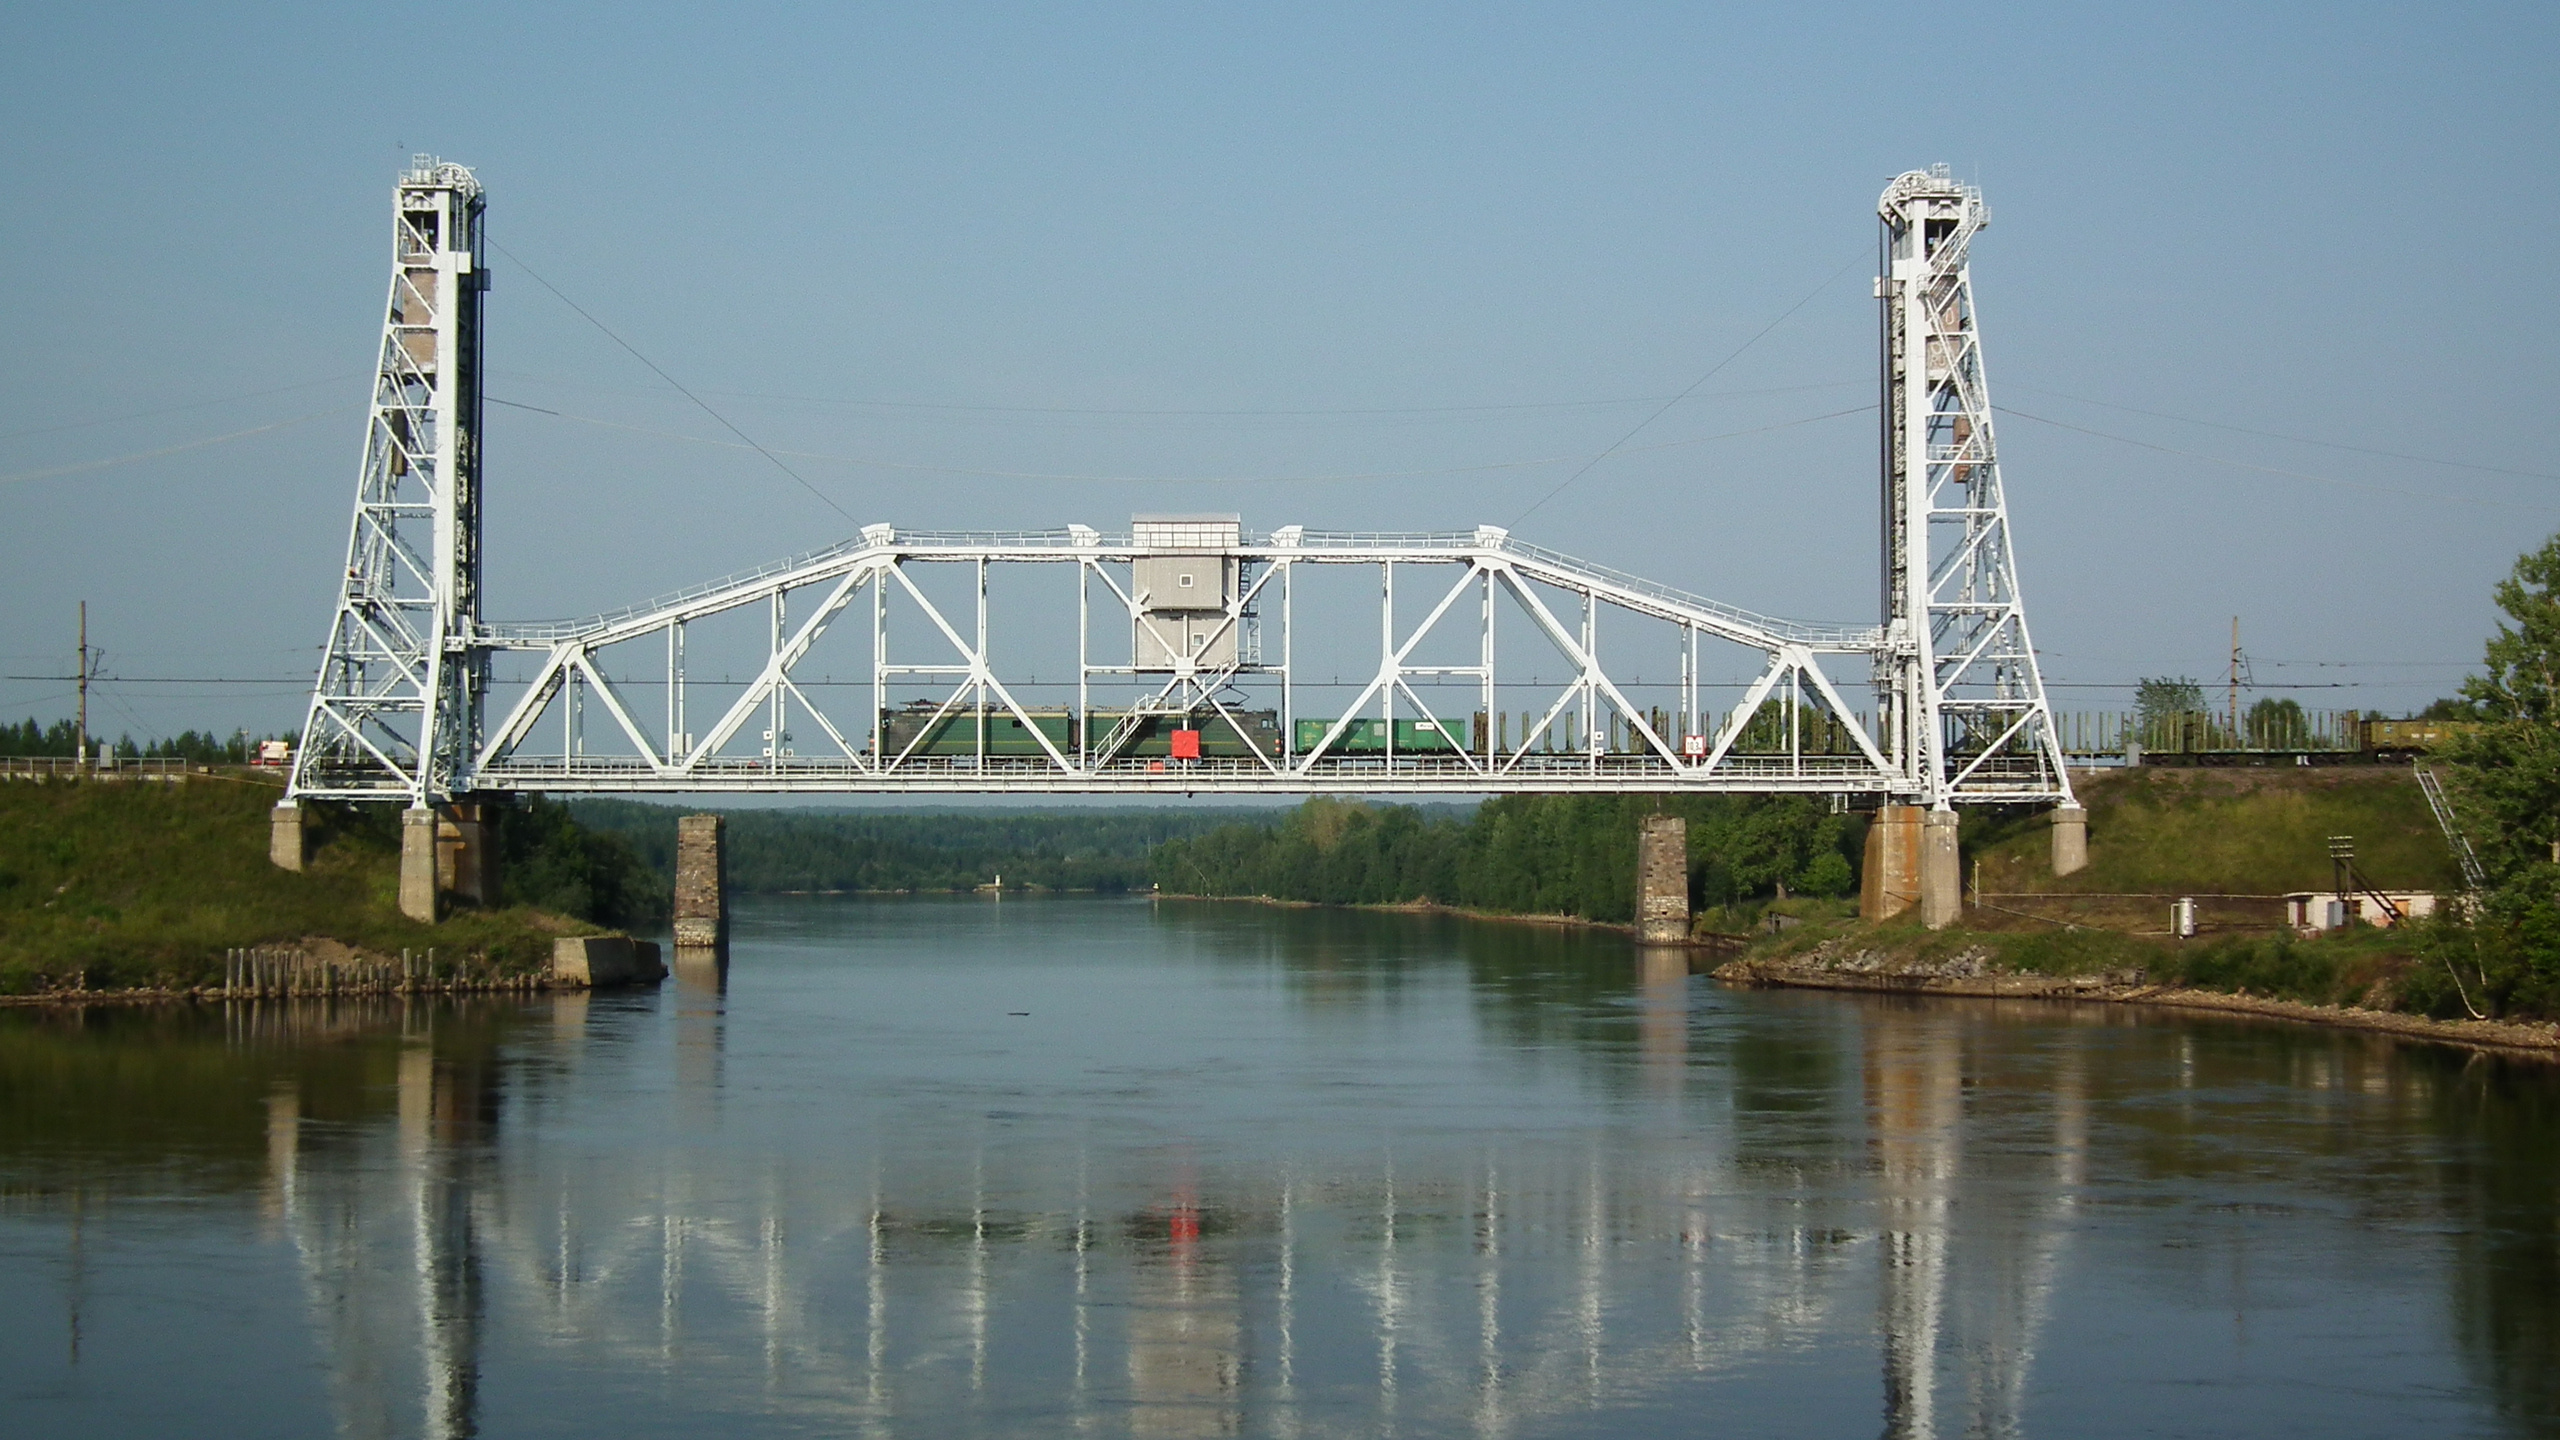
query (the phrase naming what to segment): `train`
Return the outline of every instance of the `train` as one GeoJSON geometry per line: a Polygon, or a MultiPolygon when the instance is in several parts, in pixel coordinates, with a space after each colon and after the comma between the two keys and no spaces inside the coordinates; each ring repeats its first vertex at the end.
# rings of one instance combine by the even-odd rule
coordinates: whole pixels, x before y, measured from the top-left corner
{"type": "Polygon", "coordinates": [[[2074,730],[2068,719],[2062,720],[2067,747],[2077,754],[2127,754],[2127,740],[2138,743],[2139,764],[2207,766],[2405,764],[2418,761],[2457,738],[2481,730],[2482,722],[2444,719],[2389,719],[2342,710],[2289,726],[2290,733],[2267,733],[2268,726],[2244,726],[2238,735],[2222,718],[2205,713],[2163,716],[2118,727],[2110,746],[2071,745],[2074,730]]]}

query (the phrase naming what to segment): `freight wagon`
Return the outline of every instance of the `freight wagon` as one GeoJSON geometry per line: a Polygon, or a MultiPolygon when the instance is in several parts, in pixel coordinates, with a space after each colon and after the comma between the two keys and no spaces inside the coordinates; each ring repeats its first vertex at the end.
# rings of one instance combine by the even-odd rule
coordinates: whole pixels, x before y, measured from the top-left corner
{"type": "MultiPolygon", "coordinates": [[[[1276,757],[1281,751],[1276,711],[1233,711],[1234,725],[1214,710],[1191,716],[1139,715],[1136,732],[1116,752],[1120,757],[1165,758],[1196,748],[1197,758],[1243,758],[1251,749],[1276,757]],[[1182,741],[1177,732],[1187,732],[1195,739],[1182,741]]],[[[983,716],[985,753],[991,757],[1047,757],[1041,737],[1059,752],[1073,759],[1084,736],[1096,747],[1115,734],[1130,712],[1101,708],[1088,712],[1080,732],[1074,710],[1063,706],[1029,709],[1030,728],[1010,710],[989,709],[983,716]]],[[[881,715],[886,754],[920,757],[976,756],[979,752],[980,716],[974,710],[955,708],[935,719],[937,705],[924,701],[881,715]]]]}

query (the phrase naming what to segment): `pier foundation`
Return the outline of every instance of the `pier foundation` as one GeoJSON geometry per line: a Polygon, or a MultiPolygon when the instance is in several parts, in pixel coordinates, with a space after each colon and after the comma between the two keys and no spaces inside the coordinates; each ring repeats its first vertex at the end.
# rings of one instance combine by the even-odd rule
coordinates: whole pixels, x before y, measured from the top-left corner
{"type": "Polygon", "coordinates": [[[399,905],[403,915],[432,925],[440,916],[437,855],[437,816],[433,808],[412,806],[402,811],[402,844],[399,875],[399,905]]]}
{"type": "Polygon", "coordinates": [[[2075,804],[2059,806],[2052,812],[2051,865],[2052,874],[2057,877],[2068,876],[2085,868],[2088,863],[2087,817],[2085,808],[2075,804]]]}
{"type": "Polygon", "coordinates": [[[296,872],[303,871],[309,859],[312,824],[308,807],[300,801],[287,801],[275,805],[271,811],[270,860],[277,867],[296,872]]]}
{"type": "Polygon", "coordinates": [[[1691,919],[1688,878],[1685,818],[1654,814],[1644,819],[1639,839],[1638,870],[1638,930],[1641,943],[1676,944],[1688,939],[1691,919]]]}
{"type": "Polygon", "coordinates": [[[1869,825],[1865,843],[1860,917],[1872,923],[1895,918],[1919,903],[1921,886],[1921,833],[1925,811],[1917,806],[1885,804],[1869,825]]]}
{"type": "Polygon", "coordinates": [[[724,818],[714,813],[679,817],[674,895],[673,932],[679,963],[715,955],[725,965],[728,938],[724,818]]]}
{"type": "Polygon", "coordinates": [[[1923,924],[1930,929],[1942,929],[1961,918],[1963,898],[1958,839],[1958,817],[1952,809],[1934,809],[1926,812],[1922,827],[1920,875],[1920,909],[1923,924]]]}

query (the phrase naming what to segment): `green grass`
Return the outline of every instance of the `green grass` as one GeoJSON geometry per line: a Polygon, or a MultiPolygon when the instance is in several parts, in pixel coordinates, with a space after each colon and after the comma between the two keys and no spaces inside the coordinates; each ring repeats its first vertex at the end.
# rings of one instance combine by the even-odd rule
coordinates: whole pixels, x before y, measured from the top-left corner
{"type": "Polygon", "coordinates": [[[1983,825],[1967,853],[1981,860],[1982,888],[1988,891],[2275,894],[2332,887],[2328,836],[2353,835],[2359,867],[2381,889],[2455,892],[2461,888],[2458,869],[2410,771],[2403,766],[2324,768],[2142,768],[2078,781],[2082,803],[2089,809],[2090,866],[2060,880],[2048,874],[2049,836],[2042,815],[1983,825]]]}
{"type": "Polygon", "coordinates": [[[469,957],[508,974],[544,964],[553,936],[592,928],[525,908],[460,913],[433,927],[409,920],[397,910],[397,835],[383,815],[347,816],[327,835],[306,871],[296,874],[272,867],[268,858],[268,812],[278,793],[272,786],[213,776],[178,785],[123,783],[0,783],[0,993],[24,993],[82,983],[91,988],[199,984],[219,979],[225,949],[325,937],[381,955],[434,946],[443,956],[469,957]]]}

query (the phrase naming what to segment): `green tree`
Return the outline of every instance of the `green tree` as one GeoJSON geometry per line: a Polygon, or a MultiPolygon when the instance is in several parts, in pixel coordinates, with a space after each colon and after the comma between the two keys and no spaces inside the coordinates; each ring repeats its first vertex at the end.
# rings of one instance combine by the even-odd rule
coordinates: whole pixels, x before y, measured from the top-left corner
{"type": "Polygon", "coordinates": [[[2205,705],[2200,683],[2189,677],[2145,677],[2138,683],[2135,693],[2135,708],[2146,725],[2166,718],[2202,711],[2205,705]]]}
{"type": "Polygon", "coordinates": [[[2478,729],[2456,737],[2442,751],[2459,804],[2459,813],[2490,881],[2473,924],[2445,943],[2476,971],[2490,1006],[2508,1012],[2560,1012],[2560,534],[2521,558],[2492,594],[2504,618],[2485,646],[2483,672],[2464,681],[2463,692],[2483,722],[2478,729]]]}
{"type": "Polygon", "coordinates": [[[2291,698],[2266,697],[2255,701],[2245,716],[2249,744],[2262,748],[2281,749],[2298,748],[2307,743],[2309,732],[2308,720],[2300,704],[2291,698]]]}

